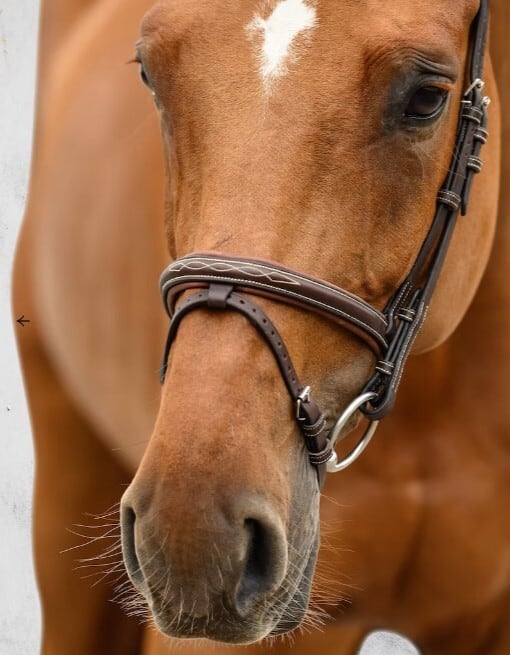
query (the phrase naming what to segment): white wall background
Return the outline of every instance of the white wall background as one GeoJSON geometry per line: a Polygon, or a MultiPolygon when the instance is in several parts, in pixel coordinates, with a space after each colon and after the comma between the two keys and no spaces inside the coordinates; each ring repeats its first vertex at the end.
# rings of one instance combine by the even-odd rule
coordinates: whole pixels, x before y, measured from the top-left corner
{"type": "Polygon", "coordinates": [[[29,422],[14,342],[10,311],[10,273],[14,248],[26,197],[31,144],[39,0],[0,0],[0,655],[37,655],[40,627],[39,608],[33,575],[30,536],[33,457],[29,422]]]}
{"type": "MultiPolygon", "coordinates": [[[[0,655],[37,655],[39,650],[40,614],[32,567],[31,532],[31,503],[33,468],[33,457],[30,428],[12,329],[31,329],[12,325],[10,310],[10,280],[13,252],[26,198],[31,146],[36,62],[37,31],[39,0],[0,0],[0,655]]],[[[377,635],[370,639],[362,654],[373,655],[416,653],[412,648],[385,635],[377,635]]]]}

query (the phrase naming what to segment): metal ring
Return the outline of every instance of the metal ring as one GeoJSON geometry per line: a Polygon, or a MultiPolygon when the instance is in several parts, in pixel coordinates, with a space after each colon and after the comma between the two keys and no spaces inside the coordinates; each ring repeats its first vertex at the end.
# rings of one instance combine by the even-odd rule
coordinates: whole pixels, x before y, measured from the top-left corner
{"type": "MultiPolygon", "coordinates": [[[[370,421],[368,426],[357,445],[345,458],[339,460],[337,454],[334,449],[327,463],[327,471],[330,473],[335,473],[346,469],[358,459],[368,445],[378,425],[379,421],[370,421]]],[[[337,442],[342,440],[346,435],[340,435],[343,429],[351,418],[363,405],[377,397],[376,392],[368,392],[361,395],[353,401],[349,405],[337,421],[331,433],[330,439],[331,445],[334,448],[337,442]]]]}

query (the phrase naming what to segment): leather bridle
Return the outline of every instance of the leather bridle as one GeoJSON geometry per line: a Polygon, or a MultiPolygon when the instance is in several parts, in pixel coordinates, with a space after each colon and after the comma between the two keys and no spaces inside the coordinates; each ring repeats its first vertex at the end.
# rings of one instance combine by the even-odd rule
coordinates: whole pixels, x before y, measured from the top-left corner
{"type": "Polygon", "coordinates": [[[165,377],[171,346],[183,317],[192,311],[203,308],[241,312],[263,336],[274,355],[295,409],[296,420],[305,440],[311,462],[317,469],[320,488],[324,484],[325,473],[342,470],[355,461],[368,444],[379,420],[385,417],[393,407],[405,364],[425,319],[432,295],[444,262],[459,213],[466,214],[474,174],[479,173],[482,167],[480,152],[487,139],[487,108],[490,101],[483,93],[482,79],[489,18],[489,0],[482,0],[479,11],[472,25],[472,36],[467,74],[471,83],[462,98],[454,153],[446,180],[437,197],[437,208],[432,224],[409,274],[391,298],[383,312],[379,312],[360,298],[327,282],[294,271],[274,263],[255,259],[214,254],[194,253],[174,261],[163,273],[160,282],[161,293],[171,322],[161,370],[161,382],[165,377]],[[338,420],[332,430],[328,430],[324,416],[311,396],[311,389],[300,382],[283,340],[267,315],[245,294],[262,296],[315,312],[335,322],[364,341],[377,357],[375,372],[358,398],[353,401],[338,420]],[[333,446],[343,435],[343,428],[359,409],[369,420],[369,425],[357,446],[345,459],[339,461],[333,446]],[[178,303],[179,295],[187,289],[200,289],[178,303]]]}

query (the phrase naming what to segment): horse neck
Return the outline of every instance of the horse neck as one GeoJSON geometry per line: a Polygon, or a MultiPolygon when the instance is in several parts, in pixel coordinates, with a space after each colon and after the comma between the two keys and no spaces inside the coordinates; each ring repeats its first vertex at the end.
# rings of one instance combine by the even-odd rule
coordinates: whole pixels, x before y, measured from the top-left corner
{"type": "MultiPolygon", "coordinates": [[[[499,213],[499,217],[492,254],[478,292],[463,322],[449,344],[446,348],[451,364],[450,377],[459,385],[464,385],[476,391],[475,395],[485,402],[489,401],[500,406],[510,415],[510,405],[501,401],[510,391],[510,286],[508,282],[510,278],[510,225],[507,218],[510,212],[510,194],[503,189],[499,213]]],[[[503,179],[510,179],[504,175],[510,175],[510,162],[507,157],[506,166],[503,170],[503,179]]]]}

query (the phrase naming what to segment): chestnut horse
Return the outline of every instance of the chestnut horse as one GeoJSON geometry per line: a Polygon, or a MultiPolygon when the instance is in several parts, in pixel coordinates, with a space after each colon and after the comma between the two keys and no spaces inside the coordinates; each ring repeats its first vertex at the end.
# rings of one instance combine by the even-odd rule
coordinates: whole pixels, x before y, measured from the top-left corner
{"type": "MultiPolygon", "coordinates": [[[[249,0],[241,3],[189,0],[79,0],[44,0],[36,135],[31,188],[14,271],[14,310],[30,318],[30,327],[17,332],[36,444],[35,551],[44,618],[42,655],[162,655],[177,637],[206,637],[192,646],[193,653],[247,653],[238,646],[290,631],[308,618],[309,627],[271,645],[274,653],[351,655],[372,628],[396,629],[414,639],[425,654],[506,655],[510,652],[510,450],[506,398],[510,383],[509,188],[499,193],[500,139],[510,127],[506,114],[500,131],[497,79],[502,106],[510,99],[510,69],[506,49],[510,10],[506,0],[492,1],[491,51],[485,66],[486,93],[493,98],[484,170],[474,184],[468,215],[459,220],[427,320],[415,344],[395,409],[355,467],[326,481],[320,524],[331,545],[321,550],[312,586],[319,539],[319,487],[271,351],[244,317],[234,312],[195,311],[181,321],[164,384],[159,390],[158,373],[167,324],[155,283],[169,260],[197,250],[266,259],[345,288],[380,310],[405,278],[428,231],[453,150],[461,96],[466,87],[470,31],[480,0],[423,1],[249,0]],[[131,600],[131,609],[143,611],[145,600],[158,631],[145,629],[110,602],[112,588],[79,578],[67,531],[87,513],[100,514],[123,494],[122,529],[126,569],[144,601],[131,600]],[[151,92],[143,92],[130,65],[139,24],[145,13],[136,56],[151,92]],[[323,599],[329,619],[313,609],[323,599]]],[[[303,309],[262,298],[256,300],[281,331],[300,377],[307,381],[330,423],[363,388],[374,368],[374,355],[355,334],[303,309]]],[[[121,568],[115,510],[103,514],[104,533],[89,531],[92,566],[110,565],[114,578],[121,568]]],[[[506,175],[510,154],[504,151],[501,174],[506,175]]]]}

